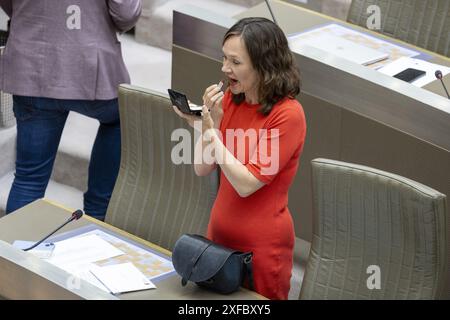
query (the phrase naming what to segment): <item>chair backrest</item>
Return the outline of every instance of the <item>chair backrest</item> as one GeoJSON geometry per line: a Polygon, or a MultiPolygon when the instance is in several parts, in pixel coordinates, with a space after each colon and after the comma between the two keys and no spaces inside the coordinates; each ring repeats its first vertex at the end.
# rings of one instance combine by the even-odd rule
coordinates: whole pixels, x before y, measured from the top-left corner
{"type": "Polygon", "coordinates": [[[367,19],[373,13],[367,13],[367,10],[370,5],[377,5],[381,10],[381,30],[375,30],[389,36],[446,56],[450,56],[450,1],[446,0],[434,0],[430,1],[416,0],[352,0],[347,19],[348,22],[367,28],[367,19]]]}
{"type": "Polygon", "coordinates": [[[193,162],[193,135],[186,123],[175,114],[168,96],[148,90],[128,85],[121,85],[119,89],[119,106],[120,112],[122,145],[120,171],[107,212],[105,221],[117,227],[172,251],[175,241],[184,233],[205,234],[212,205],[217,193],[218,179],[215,173],[207,177],[196,177],[192,164],[175,164],[172,160],[172,150],[175,156],[183,156],[182,152],[174,146],[179,147],[181,142],[188,144],[184,156],[188,155],[189,160],[193,162]],[[181,135],[171,136],[176,131],[181,135]]]}
{"type": "Polygon", "coordinates": [[[312,164],[313,204],[313,240],[299,299],[445,299],[449,297],[448,284],[448,218],[446,214],[446,196],[426,186],[403,177],[364,166],[324,159],[314,159],[312,164]]]}

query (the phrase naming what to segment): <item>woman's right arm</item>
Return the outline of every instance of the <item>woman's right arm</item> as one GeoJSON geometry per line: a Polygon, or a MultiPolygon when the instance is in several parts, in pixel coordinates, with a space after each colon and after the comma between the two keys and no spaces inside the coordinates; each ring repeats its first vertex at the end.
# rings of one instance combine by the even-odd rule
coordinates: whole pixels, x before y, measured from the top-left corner
{"type": "Polygon", "coordinates": [[[208,146],[212,143],[207,141],[203,138],[203,134],[201,134],[200,137],[196,143],[194,153],[194,170],[197,176],[204,176],[208,175],[217,168],[217,165],[213,159],[215,158],[211,156],[212,160],[207,158],[209,153],[208,146]]]}
{"type": "MultiPolygon", "coordinates": [[[[194,152],[194,165],[195,173],[199,176],[204,176],[208,175],[217,168],[217,164],[215,161],[215,155],[210,153],[214,152],[210,139],[204,139],[205,128],[203,123],[201,129],[202,132],[196,144],[194,152]]],[[[223,82],[209,86],[205,91],[203,98],[204,105],[210,110],[214,129],[218,132],[223,116],[223,110],[222,105],[223,93],[221,90],[223,82]]]]}
{"type": "Polygon", "coordinates": [[[178,110],[177,106],[173,106],[174,111],[180,117],[186,120],[189,125],[193,128],[200,133],[198,139],[195,143],[194,150],[194,170],[197,176],[205,176],[209,174],[216,169],[217,166],[215,162],[211,163],[207,157],[208,151],[207,149],[210,142],[203,140],[202,124],[202,120],[198,117],[185,114],[178,110]]]}

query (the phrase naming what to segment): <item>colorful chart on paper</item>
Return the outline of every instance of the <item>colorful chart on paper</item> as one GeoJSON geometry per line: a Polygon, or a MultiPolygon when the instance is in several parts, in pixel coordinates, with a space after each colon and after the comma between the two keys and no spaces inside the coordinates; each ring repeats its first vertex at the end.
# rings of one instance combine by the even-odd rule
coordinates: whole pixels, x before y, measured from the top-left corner
{"type": "Polygon", "coordinates": [[[126,241],[98,229],[94,230],[77,235],[76,237],[80,237],[93,234],[98,236],[120,250],[124,252],[124,255],[119,256],[104,260],[95,262],[96,265],[101,266],[130,262],[134,264],[139,270],[151,280],[164,275],[171,273],[175,271],[172,262],[168,259],[132,244],[126,241]]]}
{"type": "Polygon", "coordinates": [[[369,65],[370,68],[377,69],[386,65],[402,57],[414,57],[420,55],[420,52],[414,51],[364,33],[336,24],[328,24],[314,29],[289,36],[289,42],[298,41],[322,34],[327,34],[344,38],[357,44],[362,45],[377,50],[377,51],[389,54],[389,58],[385,60],[369,65]]]}

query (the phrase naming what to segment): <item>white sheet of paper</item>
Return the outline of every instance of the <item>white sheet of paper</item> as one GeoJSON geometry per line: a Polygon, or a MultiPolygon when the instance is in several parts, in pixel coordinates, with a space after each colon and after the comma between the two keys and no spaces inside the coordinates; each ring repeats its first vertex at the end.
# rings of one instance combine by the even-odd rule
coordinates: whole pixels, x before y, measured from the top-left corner
{"type": "Polygon", "coordinates": [[[83,269],[78,268],[76,269],[66,269],[66,271],[73,275],[75,278],[79,278],[90,283],[91,284],[105,291],[106,292],[110,293],[110,290],[103,285],[90,271],[93,268],[97,266],[93,264],[85,264],[87,265],[83,267],[83,269]]]}
{"type": "MultiPolygon", "coordinates": [[[[56,246],[52,243],[48,242],[43,242],[33,249],[29,250],[28,252],[32,254],[41,259],[46,259],[50,258],[52,254],[55,247],[56,246]]],[[[33,241],[29,241],[15,240],[12,245],[17,248],[22,250],[30,247],[34,245],[37,243],[33,241]]]]}
{"type": "Polygon", "coordinates": [[[365,46],[380,52],[388,54],[389,58],[379,62],[371,64],[367,67],[377,69],[403,56],[410,57],[414,57],[420,55],[420,52],[408,49],[372,35],[365,32],[361,32],[335,23],[331,23],[326,25],[314,28],[313,29],[295,34],[289,35],[289,43],[303,42],[305,40],[321,37],[321,35],[330,35],[340,37],[353,42],[357,44],[365,46]]]}
{"type": "Polygon", "coordinates": [[[125,254],[123,252],[98,236],[96,235],[87,235],[89,236],[78,237],[60,241],[54,242],[55,246],[52,257],[47,260],[48,262],[68,271],[71,271],[79,269],[86,269],[86,266],[93,262],[94,262],[125,254]]]}
{"type": "Polygon", "coordinates": [[[426,72],[426,74],[411,83],[412,84],[418,87],[422,87],[436,80],[435,73],[436,70],[441,70],[444,77],[445,76],[450,73],[450,68],[444,66],[431,63],[423,60],[405,57],[403,57],[396,60],[382,68],[378,69],[378,71],[390,76],[392,76],[406,69],[411,68],[421,70],[426,72]]]}
{"type": "Polygon", "coordinates": [[[105,287],[109,289],[111,293],[115,294],[119,293],[143,290],[152,289],[157,287],[138,269],[130,262],[100,267],[94,266],[90,271],[105,287]]]}
{"type": "Polygon", "coordinates": [[[292,51],[296,52],[300,49],[310,47],[316,48],[325,52],[357,64],[366,65],[378,62],[389,58],[389,54],[379,51],[363,45],[358,44],[341,37],[327,34],[318,34],[316,37],[304,39],[302,38],[292,39],[289,44],[292,51]]]}
{"type": "MultiPolygon", "coordinates": [[[[146,275],[148,279],[152,280],[166,274],[169,274],[175,271],[171,260],[165,257],[156,254],[151,251],[147,250],[121,238],[98,229],[94,229],[79,236],[84,236],[94,234],[123,251],[127,256],[131,256],[139,260],[139,261],[144,267],[139,269],[146,275]]],[[[107,260],[99,266],[113,264],[129,262],[134,262],[126,259],[121,260],[121,257],[118,258],[112,258],[107,260]]]]}

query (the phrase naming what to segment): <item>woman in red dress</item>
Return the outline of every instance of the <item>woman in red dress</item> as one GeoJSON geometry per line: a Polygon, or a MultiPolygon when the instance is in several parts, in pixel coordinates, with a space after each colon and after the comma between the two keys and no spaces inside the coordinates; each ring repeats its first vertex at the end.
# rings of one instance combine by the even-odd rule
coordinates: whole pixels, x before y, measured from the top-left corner
{"type": "Polygon", "coordinates": [[[208,175],[220,165],[221,175],[219,190],[211,214],[207,236],[215,242],[237,250],[253,252],[253,271],[255,291],[271,299],[287,299],[293,263],[294,231],[291,215],[288,208],[288,190],[297,171],[306,133],[305,117],[301,104],[294,98],[300,93],[300,77],[285,36],[281,29],[271,21],[263,18],[243,18],[228,30],[223,39],[223,71],[229,85],[224,94],[216,83],[206,89],[203,98],[204,105],[201,119],[183,114],[174,107],[175,111],[195,128],[200,128],[202,135],[195,147],[195,173],[201,176],[208,175]]]}

